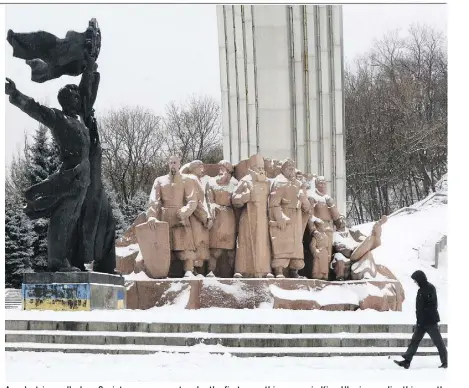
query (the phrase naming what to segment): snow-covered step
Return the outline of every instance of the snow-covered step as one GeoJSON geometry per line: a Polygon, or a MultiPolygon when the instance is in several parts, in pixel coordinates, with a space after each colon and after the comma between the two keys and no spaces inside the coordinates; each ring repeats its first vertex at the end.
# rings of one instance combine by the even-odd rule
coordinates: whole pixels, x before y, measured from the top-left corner
{"type": "MultiPolygon", "coordinates": [[[[12,343],[76,344],[97,345],[127,345],[174,346],[217,345],[237,348],[242,347],[275,347],[378,347],[404,347],[408,345],[411,335],[404,333],[338,333],[294,334],[264,333],[233,333],[219,334],[198,332],[190,333],[155,333],[121,332],[88,332],[54,331],[41,330],[37,331],[16,331],[6,330],[5,335],[5,342],[12,343]]],[[[422,347],[434,346],[430,338],[424,338],[421,343],[422,347]]],[[[447,343],[447,334],[442,335],[447,343]]]]}
{"type": "MultiPolygon", "coordinates": [[[[299,338],[313,338],[317,339],[340,338],[362,338],[366,339],[383,338],[409,338],[412,336],[407,333],[352,333],[348,332],[334,333],[299,333],[297,334],[285,333],[217,333],[197,332],[183,333],[158,333],[136,332],[121,332],[99,331],[88,332],[80,331],[41,330],[6,330],[5,334],[56,335],[61,335],[80,336],[82,335],[100,337],[98,336],[108,336],[125,337],[132,336],[145,338],[158,337],[163,336],[169,338],[210,338],[214,337],[221,338],[278,338],[282,339],[299,338]]],[[[447,336],[447,332],[442,334],[445,339],[447,336]]]]}
{"type": "Polygon", "coordinates": [[[21,290],[15,289],[5,289],[5,309],[22,309],[22,303],[21,290]]]}
{"type": "MultiPolygon", "coordinates": [[[[5,351],[57,352],[70,353],[118,354],[149,354],[161,352],[169,353],[196,354],[229,354],[239,357],[322,357],[345,356],[395,356],[402,355],[407,348],[404,347],[349,348],[343,347],[315,348],[316,347],[303,348],[225,348],[219,345],[200,345],[189,347],[146,345],[108,345],[58,344],[16,343],[7,343],[5,345],[5,351]]],[[[437,349],[421,347],[417,350],[417,355],[424,356],[432,356],[438,354],[437,349]]]]}
{"type": "MultiPolygon", "coordinates": [[[[288,333],[292,334],[309,333],[339,333],[343,332],[354,333],[413,333],[413,324],[294,324],[244,324],[216,323],[212,324],[202,323],[192,323],[128,322],[104,322],[36,320],[10,320],[6,319],[5,324],[5,330],[49,330],[72,331],[101,331],[124,332],[175,333],[205,332],[210,333],[288,333]]],[[[443,323],[440,327],[442,333],[447,332],[447,325],[443,323]]]]}
{"type": "Polygon", "coordinates": [[[22,301],[20,300],[19,302],[15,302],[7,301],[5,303],[5,309],[22,309],[22,301]]]}

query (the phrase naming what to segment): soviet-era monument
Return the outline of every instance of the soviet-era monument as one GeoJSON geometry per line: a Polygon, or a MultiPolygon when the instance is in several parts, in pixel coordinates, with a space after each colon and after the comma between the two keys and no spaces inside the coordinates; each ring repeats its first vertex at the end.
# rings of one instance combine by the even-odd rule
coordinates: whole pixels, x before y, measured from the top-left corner
{"type": "Polygon", "coordinates": [[[117,268],[128,276],[128,307],[142,309],[174,303],[185,293],[188,300],[186,308],[218,307],[241,308],[253,308],[263,303],[273,303],[273,308],[352,310],[359,308],[373,308],[379,310],[400,310],[404,296],[402,286],[388,269],[374,262],[372,251],[381,245],[382,225],[387,221],[386,216],[376,222],[369,237],[356,230],[346,228],[344,215],[340,214],[332,197],[327,194],[327,186],[324,177],[304,173],[296,169],[295,162],[289,158],[282,161],[267,159],[257,154],[234,166],[224,159],[216,165],[204,165],[199,161],[190,162],[181,168],[178,156],[169,157],[168,174],[155,179],[147,212],[139,216],[133,226],[118,242],[117,268]],[[340,295],[330,287],[342,287],[354,296],[345,296],[321,305],[319,295],[340,295]],[[127,252],[119,255],[120,248],[127,252]]]}
{"type": "Polygon", "coordinates": [[[368,237],[356,230],[346,228],[344,215],[338,210],[335,198],[328,194],[326,178],[298,170],[294,159],[275,160],[256,153],[234,165],[231,160],[222,160],[216,165],[206,165],[200,160],[189,161],[182,167],[179,156],[168,157],[168,173],[154,179],[147,209],[117,243],[119,249],[124,248],[116,263],[115,223],[107,196],[101,183],[101,149],[97,124],[93,108],[97,95],[100,76],[96,69],[101,45],[101,31],[93,18],[84,34],[69,30],[64,40],[46,32],[20,33],[9,31],[7,37],[15,57],[26,60],[32,71],[32,80],[40,83],[66,75],[81,76],[80,85],[66,85],[57,93],[61,110],[43,106],[19,91],[13,81],[7,78],[5,89],[11,103],[36,120],[48,127],[60,150],[61,168],[42,182],[31,187],[25,193],[25,212],[32,219],[44,217],[50,219],[48,234],[48,273],[24,275],[23,300],[25,309],[75,309],[119,308],[144,309],[184,301],[184,308],[222,307],[227,308],[254,308],[267,304],[274,308],[340,310],[372,309],[381,310],[400,310],[404,296],[401,284],[388,269],[375,263],[372,251],[381,245],[381,233],[387,217],[377,221],[368,237]],[[85,272],[85,263],[93,263],[93,272],[85,272]],[[123,277],[116,274],[116,269],[128,277],[125,290],[123,277]]]}
{"type": "Polygon", "coordinates": [[[100,77],[96,64],[101,46],[101,33],[96,21],[92,18],[85,33],[69,31],[62,40],[47,32],[19,33],[8,31],[7,39],[13,48],[13,56],[26,60],[32,71],[32,81],[40,83],[66,75],[82,76],[79,85],[69,84],[60,89],[57,98],[62,110],[41,105],[19,91],[12,80],[6,79],[5,90],[10,102],[24,112],[50,129],[52,137],[59,147],[61,165],[59,170],[40,183],[29,188],[25,193],[26,204],[25,212],[31,219],[49,218],[48,241],[48,274],[26,274],[24,280],[23,295],[26,306],[54,304],[55,308],[65,307],[75,294],[79,294],[80,307],[84,309],[105,307],[114,308],[124,303],[122,277],[103,274],[115,274],[115,224],[109,202],[101,181],[101,149],[96,119],[93,108],[97,96],[100,77]],[[99,291],[100,284],[110,286],[113,292],[105,297],[99,291]],[[93,263],[94,274],[85,273],[85,263],[93,263]],[[67,287],[72,282],[76,287],[67,287]]]}

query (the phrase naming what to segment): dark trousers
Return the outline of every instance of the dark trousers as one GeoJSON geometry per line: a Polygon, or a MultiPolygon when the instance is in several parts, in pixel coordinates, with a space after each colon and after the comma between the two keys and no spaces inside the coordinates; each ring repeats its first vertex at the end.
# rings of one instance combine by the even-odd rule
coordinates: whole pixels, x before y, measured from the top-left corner
{"type": "Polygon", "coordinates": [[[428,333],[435,346],[437,347],[442,364],[447,363],[447,350],[437,324],[432,324],[434,325],[416,326],[409,346],[403,357],[407,361],[411,362],[413,358],[416,353],[420,343],[426,333],[428,333]]]}

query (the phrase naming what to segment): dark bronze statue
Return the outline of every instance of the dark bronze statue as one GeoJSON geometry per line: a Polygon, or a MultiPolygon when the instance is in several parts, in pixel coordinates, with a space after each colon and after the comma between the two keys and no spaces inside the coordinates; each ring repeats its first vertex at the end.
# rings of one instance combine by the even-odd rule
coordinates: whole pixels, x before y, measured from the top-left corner
{"type": "Polygon", "coordinates": [[[50,36],[43,42],[47,33],[42,31],[28,34],[20,34],[8,33],[8,40],[17,52],[29,60],[37,58],[47,64],[46,78],[51,79],[67,73],[71,63],[81,63],[75,68],[82,76],[79,86],[71,84],[60,89],[57,98],[63,110],[46,107],[18,91],[14,82],[7,78],[5,85],[5,92],[9,97],[9,101],[31,117],[48,127],[59,148],[61,165],[60,169],[45,180],[29,188],[25,193],[26,204],[25,213],[32,219],[45,217],[50,219],[48,234],[48,271],[76,271],[85,270],[84,263],[94,261],[94,271],[110,273],[114,273],[115,263],[115,223],[107,196],[103,190],[101,179],[101,148],[93,106],[96,99],[100,77],[97,68],[96,60],[100,49],[100,33],[95,19],[91,20],[87,32],[83,34],[67,32],[68,42],[56,41],[55,47],[50,36]],[[68,44],[69,52],[63,48],[68,44]]]}

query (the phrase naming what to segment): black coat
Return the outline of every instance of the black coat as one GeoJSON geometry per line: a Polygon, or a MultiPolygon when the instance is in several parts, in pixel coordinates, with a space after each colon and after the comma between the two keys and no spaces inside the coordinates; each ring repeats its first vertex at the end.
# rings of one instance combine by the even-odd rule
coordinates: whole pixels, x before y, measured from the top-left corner
{"type": "Polygon", "coordinates": [[[438,311],[438,305],[436,289],[432,284],[428,282],[426,275],[423,271],[417,270],[419,271],[414,272],[411,277],[416,281],[419,287],[416,299],[416,309],[417,325],[424,326],[436,324],[441,320],[438,311]]]}

